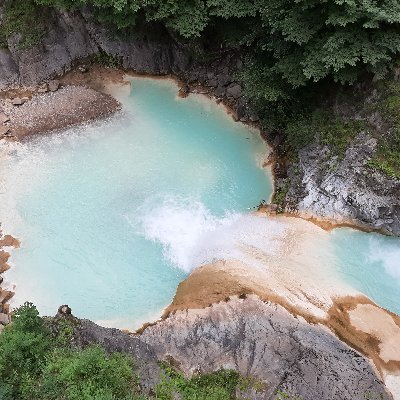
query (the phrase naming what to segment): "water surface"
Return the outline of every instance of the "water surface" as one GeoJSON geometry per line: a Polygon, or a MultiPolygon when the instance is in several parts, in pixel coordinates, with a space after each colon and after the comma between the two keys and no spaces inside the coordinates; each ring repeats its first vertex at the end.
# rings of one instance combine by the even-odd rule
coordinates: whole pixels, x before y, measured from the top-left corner
{"type": "Polygon", "coordinates": [[[200,95],[181,100],[176,96],[177,88],[172,82],[146,79],[133,79],[131,97],[124,99],[124,111],[111,120],[40,138],[16,147],[4,168],[6,177],[3,187],[0,217],[6,231],[22,238],[22,248],[12,254],[13,267],[7,276],[7,280],[16,284],[15,303],[28,299],[35,303],[43,314],[53,314],[60,304],[69,303],[75,314],[113,325],[131,327],[155,316],[170,302],[178,284],[195,265],[204,261],[209,255],[198,251],[199,242],[205,233],[231,220],[237,214],[257,205],[263,199],[268,199],[271,193],[271,181],[268,170],[260,168],[267,155],[267,148],[257,133],[233,121],[222,109],[200,95]]]}

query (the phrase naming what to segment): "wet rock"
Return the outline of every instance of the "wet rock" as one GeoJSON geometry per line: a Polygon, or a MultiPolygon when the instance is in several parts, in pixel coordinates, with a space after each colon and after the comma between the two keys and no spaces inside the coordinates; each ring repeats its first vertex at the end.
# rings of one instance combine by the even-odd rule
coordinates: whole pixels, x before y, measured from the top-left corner
{"type": "Polygon", "coordinates": [[[53,80],[48,83],[48,87],[49,91],[54,92],[58,90],[60,86],[60,82],[57,80],[53,80]]]}
{"type": "Polygon", "coordinates": [[[190,89],[188,85],[183,85],[179,90],[179,94],[184,97],[188,95],[190,93],[190,89]]]}

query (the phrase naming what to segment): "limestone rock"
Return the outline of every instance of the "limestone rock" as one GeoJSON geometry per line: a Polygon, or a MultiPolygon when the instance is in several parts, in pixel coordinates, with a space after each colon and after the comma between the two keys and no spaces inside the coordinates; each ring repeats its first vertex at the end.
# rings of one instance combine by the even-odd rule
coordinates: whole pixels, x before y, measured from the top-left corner
{"type": "Polygon", "coordinates": [[[328,148],[318,145],[307,146],[299,152],[299,164],[297,170],[295,165],[288,172],[292,183],[288,192],[289,208],[307,212],[322,218],[330,218],[339,221],[354,221],[371,228],[379,229],[388,234],[400,236],[400,180],[396,178],[387,176],[368,167],[367,163],[376,150],[377,142],[366,133],[361,132],[347,150],[342,160],[332,158],[328,148]],[[294,172],[300,170],[300,176],[294,172]]]}
{"type": "Polygon", "coordinates": [[[303,320],[295,317],[282,307],[273,303],[264,303],[255,296],[249,296],[245,299],[232,299],[228,302],[215,304],[211,307],[199,310],[178,311],[165,320],[147,328],[139,338],[153,348],[159,359],[173,358],[188,376],[196,371],[207,372],[215,371],[222,367],[235,369],[245,376],[249,375],[258,379],[263,383],[263,389],[250,398],[256,400],[272,399],[279,388],[287,392],[291,398],[298,396],[303,399],[334,400],[365,400],[366,395],[373,393],[375,398],[390,400],[390,396],[368,360],[339,340],[328,330],[320,326],[308,324],[303,320]]]}

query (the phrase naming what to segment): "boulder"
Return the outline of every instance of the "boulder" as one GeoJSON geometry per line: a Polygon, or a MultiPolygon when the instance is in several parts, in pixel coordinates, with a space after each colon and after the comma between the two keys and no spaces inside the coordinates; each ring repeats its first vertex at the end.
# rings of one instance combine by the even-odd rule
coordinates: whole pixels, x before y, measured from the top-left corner
{"type": "Polygon", "coordinates": [[[223,97],[225,95],[226,91],[226,89],[224,87],[220,86],[216,88],[214,92],[217,97],[223,97]]]}
{"type": "Polygon", "coordinates": [[[82,73],[85,73],[89,71],[88,67],[85,65],[82,65],[78,66],[78,71],[82,73]]]}
{"type": "Polygon", "coordinates": [[[54,92],[58,90],[60,86],[60,82],[57,80],[53,80],[48,83],[48,89],[52,92],[54,92]]]}
{"type": "Polygon", "coordinates": [[[232,79],[229,75],[225,74],[221,74],[217,76],[217,80],[219,85],[222,86],[226,86],[232,82],[232,79]]]}
{"type": "Polygon", "coordinates": [[[48,88],[47,83],[43,83],[45,84],[40,85],[37,91],[39,93],[44,93],[48,92],[48,88]]]}
{"type": "Polygon", "coordinates": [[[23,104],[23,100],[21,98],[17,97],[16,97],[12,99],[12,104],[15,106],[19,106],[23,104]]]}
{"type": "Polygon", "coordinates": [[[231,84],[227,89],[226,93],[228,97],[233,97],[231,98],[237,99],[242,96],[242,89],[240,85],[238,84],[231,84]]]}
{"type": "Polygon", "coordinates": [[[218,85],[218,83],[216,79],[210,79],[209,81],[208,79],[207,85],[211,87],[217,87],[218,85]]]}
{"type": "Polygon", "coordinates": [[[0,313],[0,324],[2,325],[6,325],[10,323],[10,319],[9,315],[2,313],[0,313]]]}
{"type": "Polygon", "coordinates": [[[0,113],[0,124],[2,124],[8,122],[10,120],[8,116],[6,114],[2,113],[0,113]]]}
{"type": "Polygon", "coordinates": [[[72,315],[72,311],[70,307],[67,305],[61,305],[58,309],[57,315],[72,315]]]}

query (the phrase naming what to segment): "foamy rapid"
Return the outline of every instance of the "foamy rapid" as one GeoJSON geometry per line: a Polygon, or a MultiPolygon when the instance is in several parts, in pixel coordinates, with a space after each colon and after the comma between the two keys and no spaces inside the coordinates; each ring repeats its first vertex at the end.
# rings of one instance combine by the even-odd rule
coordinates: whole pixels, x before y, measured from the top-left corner
{"type": "Polygon", "coordinates": [[[269,254],[278,251],[279,245],[277,238],[281,237],[285,229],[283,224],[261,218],[257,216],[228,211],[221,217],[214,215],[199,201],[189,198],[167,196],[149,199],[128,218],[131,224],[147,239],[162,244],[164,257],[168,259],[171,263],[188,273],[198,266],[224,259],[235,259],[248,262],[248,254],[244,251],[244,247],[251,247],[269,254]]]}
{"type": "Polygon", "coordinates": [[[375,237],[371,237],[369,241],[369,260],[379,263],[383,266],[386,273],[392,277],[400,282],[400,246],[398,242],[394,242],[390,243],[386,242],[380,238],[375,237]]]}

